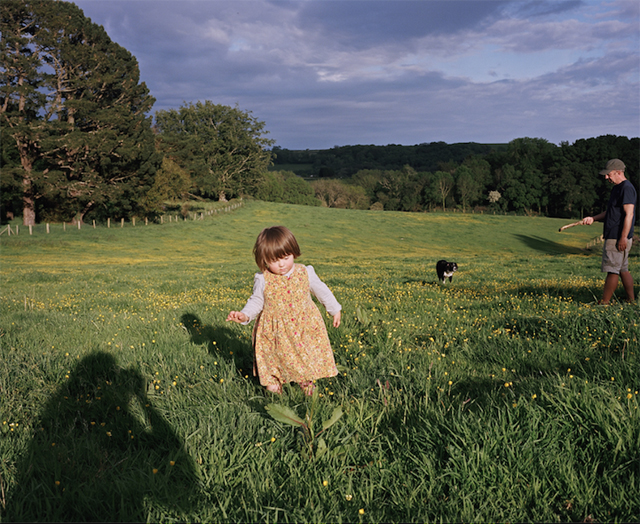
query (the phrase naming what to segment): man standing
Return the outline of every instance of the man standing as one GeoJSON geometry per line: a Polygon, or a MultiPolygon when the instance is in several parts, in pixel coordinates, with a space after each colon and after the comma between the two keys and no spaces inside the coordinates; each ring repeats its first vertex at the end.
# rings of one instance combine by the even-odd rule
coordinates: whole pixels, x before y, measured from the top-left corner
{"type": "Polygon", "coordinates": [[[604,221],[603,236],[605,241],[602,257],[602,271],[607,273],[604,286],[603,297],[599,304],[608,304],[617,287],[620,276],[629,302],[635,302],[633,279],[628,269],[628,260],[633,236],[637,195],[635,188],[625,177],[625,165],[620,159],[613,159],[607,162],[605,169],[599,173],[614,184],[606,211],[594,216],[585,217],[581,222],[586,225],[590,225],[597,221],[604,221]]]}

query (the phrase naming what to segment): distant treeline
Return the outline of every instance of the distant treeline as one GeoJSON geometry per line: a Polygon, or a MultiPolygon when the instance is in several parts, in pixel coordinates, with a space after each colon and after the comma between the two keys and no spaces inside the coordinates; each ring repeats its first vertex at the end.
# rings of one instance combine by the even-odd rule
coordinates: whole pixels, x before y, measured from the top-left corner
{"type": "Polygon", "coordinates": [[[621,158],[627,166],[626,176],[638,187],[640,168],[640,139],[606,135],[595,138],[581,139],[571,144],[564,142],[557,146],[541,138],[518,138],[507,144],[479,144],[469,143],[448,145],[442,142],[412,146],[347,146],[317,151],[293,151],[275,148],[274,169],[281,168],[280,174],[270,173],[272,181],[279,178],[283,183],[295,173],[308,179],[322,205],[333,207],[409,211],[456,210],[467,211],[473,210],[505,213],[538,214],[562,217],[578,217],[602,211],[607,202],[610,186],[598,173],[610,158],[621,158]]]}
{"type": "Polygon", "coordinates": [[[417,171],[437,171],[444,163],[459,164],[471,156],[484,156],[494,151],[506,151],[508,144],[456,143],[433,142],[409,146],[392,144],[383,146],[373,145],[357,145],[339,146],[326,150],[290,150],[277,147],[272,148],[274,169],[286,169],[304,177],[334,177],[341,178],[350,177],[362,170],[399,170],[407,166],[417,171]]]}

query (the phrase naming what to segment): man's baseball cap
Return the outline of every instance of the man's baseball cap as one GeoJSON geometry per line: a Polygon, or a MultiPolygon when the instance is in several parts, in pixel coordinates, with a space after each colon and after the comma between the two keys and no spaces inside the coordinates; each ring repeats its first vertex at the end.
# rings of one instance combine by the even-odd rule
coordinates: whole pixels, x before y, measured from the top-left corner
{"type": "Polygon", "coordinates": [[[617,159],[612,159],[608,161],[604,170],[600,171],[600,175],[606,175],[612,171],[625,171],[626,166],[621,160],[617,159]]]}

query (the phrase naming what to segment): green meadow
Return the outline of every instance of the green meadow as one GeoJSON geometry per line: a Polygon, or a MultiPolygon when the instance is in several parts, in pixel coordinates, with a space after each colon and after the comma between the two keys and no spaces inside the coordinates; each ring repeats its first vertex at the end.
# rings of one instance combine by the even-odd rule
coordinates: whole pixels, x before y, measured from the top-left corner
{"type": "MultiPolygon", "coordinates": [[[[452,213],[403,213],[342,210],[248,201],[236,210],[187,221],[76,229],[60,225],[0,238],[0,521],[243,522],[632,522],[640,519],[639,305],[625,303],[621,286],[612,306],[597,306],[604,278],[600,271],[600,246],[584,249],[601,231],[601,225],[574,227],[559,234],[562,219],[452,213]],[[301,263],[312,265],[343,305],[343,325],[328,328],[340,375],[318,381],[315,396],[306,398],[296,385],[286,386],[281,397],[265,392],[252,373],[251,327],[224,322],[229,309],[240,309],[251,294],[255,266],[251,248],[261,228],[279,223],[290,227],[302,248],[301,263]],[[451,283],[437,283],[434,263],[444,257],[460,266],[451,283]]],[[[635,246],[630,267],[640,282],[640,249],[635,246]]]]}

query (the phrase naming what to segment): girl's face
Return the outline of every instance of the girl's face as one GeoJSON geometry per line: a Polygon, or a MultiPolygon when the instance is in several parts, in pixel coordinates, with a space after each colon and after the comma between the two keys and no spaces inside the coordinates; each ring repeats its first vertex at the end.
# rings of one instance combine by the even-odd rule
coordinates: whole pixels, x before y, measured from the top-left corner
{"type": "Polygon", "coordinates": [[[268,270],[272,273],[278,275],[286,275],[292,268],[294,264],[294,256],[290,254],[283,257],[267,264],[268,270]]]}

